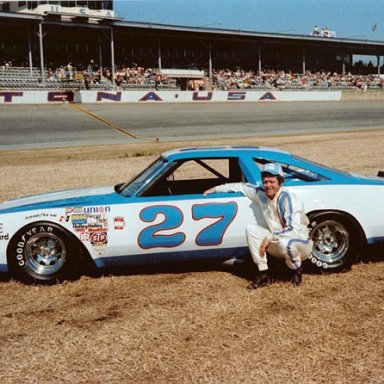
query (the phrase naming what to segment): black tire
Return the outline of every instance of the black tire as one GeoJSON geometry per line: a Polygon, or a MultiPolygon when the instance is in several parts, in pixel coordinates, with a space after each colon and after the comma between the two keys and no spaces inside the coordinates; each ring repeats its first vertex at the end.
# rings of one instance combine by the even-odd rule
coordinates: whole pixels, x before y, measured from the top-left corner
{"type": "Polygon", "coordinates": [[[355,220],[340,212],[333,212],[329,211],[309,215],[310,225],[310,236],[314,244],[312,252],[307,262],[316,270],[323,272],[336,272],[347,270],[360,258],[366,243],[364,234],[355,220]]]}
{"type": "Polygon", "coordinates": [[[7,249],[7,256],[9,268],[12,275],[19,280],[28,283],[53,283],[72,279],[78,276],[83,257],[82,247],[78,239],[71,233],[56,224],[48,222],[34,222],[20,229],[12,238],[7,249]]]}

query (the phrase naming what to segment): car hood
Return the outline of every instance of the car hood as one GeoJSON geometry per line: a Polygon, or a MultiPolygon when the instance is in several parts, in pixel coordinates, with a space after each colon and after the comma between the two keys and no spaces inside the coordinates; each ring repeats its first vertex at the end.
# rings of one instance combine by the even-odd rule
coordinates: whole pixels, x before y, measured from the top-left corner
{"type": "Polygon", "coordinates": [[[40,209],[45,209],[61,207],[86,206],[93,205],[103,205],[110,204],[112,199],[120,196],[115,191],[113,186],[108,186],[110,187],[87,188],[68,190],[43,194],[20,197],[0,204],[0,213],[2,213],[40,209]]]}

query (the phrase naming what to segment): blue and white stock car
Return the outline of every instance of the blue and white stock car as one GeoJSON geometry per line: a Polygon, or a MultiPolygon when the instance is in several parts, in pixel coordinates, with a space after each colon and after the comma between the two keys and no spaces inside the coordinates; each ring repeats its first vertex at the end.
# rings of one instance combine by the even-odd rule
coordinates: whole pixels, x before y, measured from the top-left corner
{"type": "Polygon", "coordinates": [[[378,177],[362,177],[331,169],[282,151],[258,147],[232,146],[182,149],[166,152],[133,180],[111,187],[71,190],[15,199],[0,205],[0,267],[3,272],[10,272],[14,277],[27,282],[53,282],[76,277],[84,260],[91,259],[97,267],[102,267],[174,260],[217,258],[227,261],[243,259],[248,255],[245,233],[246,224],[256,221],[264,223],[259,207],[239,193],[219,193],[203,196],[203,191],[218,184],[243,181],[261,185],[261,166],[268,162],[280,163],[285,174],[285,187],[295,192],[303,202],[310,221],[311,234],[314,244],[312,255],[307,263],[320,270],[336,271],[351,265],[362,255],[365,244],[384,241],[384,180],[378,177]]]}

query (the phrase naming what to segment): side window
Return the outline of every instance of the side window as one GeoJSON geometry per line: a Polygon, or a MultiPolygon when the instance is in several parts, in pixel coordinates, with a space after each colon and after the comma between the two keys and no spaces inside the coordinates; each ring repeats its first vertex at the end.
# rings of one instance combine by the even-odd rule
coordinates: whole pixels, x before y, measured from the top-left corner
{"type": "Polygon", "coordinates": [[[242,175],[237,158],[207,158],[205,159],[192,159],[173,163],[169,169],[160,177],[144,192],[142,196],[182,195],[203,193],[207,189],[220,184],[231,182],[241,181],[242,175]]]}
{"type": "Polygon", "coordinates": [[[199,180],[216,179],[219,183],[220,179],[222,180],[229,180],[229,174],[228,159],[199,159],[195,160],[191,160],[183,162],[169,177],[173,180],[180,180],[178,181],[187,180],[199,180]]]}
{"type": "MultiPolygon", "coordinates": [[[[278,163],[281,165],[284,175],[285,183],[289,185],[289,184],[293,184],[298,181],[313,182],[327,180],[327,177],[320,174],[304,168],[292,164],[278,163]]],[[[254,160],[256,164],[259,168],[261,173],[263,165],[267,163],[272,162],[264,158],[255,158],[254,160]]]]}

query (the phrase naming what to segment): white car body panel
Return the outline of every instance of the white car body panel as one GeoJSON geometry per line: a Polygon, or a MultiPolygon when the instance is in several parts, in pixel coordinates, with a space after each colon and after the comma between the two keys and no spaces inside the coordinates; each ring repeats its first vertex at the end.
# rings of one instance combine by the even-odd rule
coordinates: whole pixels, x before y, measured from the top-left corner
{"type": "MultiPolygon", "coordinates": [[[[55,223],[75,235],[84,246],[98,267],[135,262],[139,263],[147,257],[159,260],[166,260],[174,254],[181,260],[201,253],[206,257],[222,256],[235,257],[247,251],[245,229],[248,224],[256,222],[265,224],[259,208],[247,198],[238,193],[196,194],[165,195],[141,197],[141,190],[134,188],[131,197],[116,193],[114,187],[102,187],[70,190],[20,198],[0,204],[0,271],[8,272],[7,253],[8,244],[17,231],[31,223],[55,223]]],[[[298,158],[290,158],[288,153],[261,149],[235,148],[213,148],[201,150],[192,149],[168,152],[169,163],[159,164],[153,173],[149,172],[148,177],[156,178],[166,167],[184,156],[199,159],[200,154],[210,157],[212,153],[220,159],[230,151],[232,157],[239,156],[240,171],[254,184],[260,182],[260,174],[254,160],[258,156],[266,155],[267,161],[278,161],[284,164],[292,160],[292,174],[288,174],[287,189],[296,194],[303,203],[307,214],[322,211],[338,211],[352,218],[361,228],[368,243],[384,242],[384,181],[379,178],[364,178],[332,170],[298,158]],[[307,182],[306,178],[318,173],[322,177],[307,182]],[[302,171],[302,179],[295,176],[302,171]]],[[[141,181],[138,188],[147,188],[146,179],[141,181]]]]}

